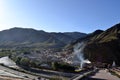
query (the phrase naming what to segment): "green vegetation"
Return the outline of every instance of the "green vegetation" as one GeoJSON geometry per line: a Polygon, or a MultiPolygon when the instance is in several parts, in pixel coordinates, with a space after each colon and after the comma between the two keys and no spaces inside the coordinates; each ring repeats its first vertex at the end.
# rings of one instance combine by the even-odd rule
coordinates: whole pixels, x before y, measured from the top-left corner
{"type": "Polygon", "coordinates": [[[54,78],[50,78],[50,80],[64,80],[58,77],[52,77],[54,78]]]}
{"type": "Polygon", "coordinates": [[[26,66],[30,66],[29,65],[30,62],[28,58],[21,58],[20,63],[20,65],[26,66]]]}
{"type": "Polygon", "coordinates": [[[69,79],[59,76],[53,76],[53,77],[49,79],[51,80],[67,80],[69,79]]]}
{"type": "Polygon", "coordinates": [[[113,70],[109,70],[109,71],[111,74],[116,76],[120,78],[120,75],[114,71],[113,70]]]}
{"type": "Polygon", "coordinates": [[[17,64],[25,67],[29,67],[40,68],[38,63],[40,63],[38,61],[34,60],[35,61],[28,59],[30,58],[22,57],[14,57],[13,59],[16,63],[17,64]]]}
{"type": "Polygon", "coordinates": [[[9,50],[1,50],[0,53],[0,57],[9,56],[13,53],[9,50]]]}
{"type": "Polygon", "coordinates": [[[116,63],[116,65],[120,66],[120,23],[104,31],[97,30],[94,32],[90,34],[83,38],[81,38],[77,40],[72,44],[69,46],[68,47],[68,48],[73,49],[73,46],[79,42],[79,43],[84,42],[85,42],[85,46],[86,45],[84,49],[84,53],[83,51],[85,58],[86,58],[93,62],[98,62],[107,63],[111,65],[112,65],[113,61],[117,62],[116,63]]]}
{"type": "Polygon", "coordinates": [[[86,34],[78,32],[76,33],[72,32],[66,33],[51,33],[40,30],[38,31],[33,29],[19,28],[11,28],[11,29],[3,31],[0,31],[0,48],[22,48],[20,47],[25,48],[25,47],[32,48],[36,48],[34,47],[41,48],[63,48],[64,46],[72,41],[77,39],[86,35],[86,34]],[[10,37],[11,36],[13,37],[10,37]]]}
{"type": "Polygon", "coordinates": [[[63,63],[53,62],[52,65],[53,70],[56,70],[68,72],[74,72],[75,71],[75,67],[68,65],[70,64],[63,63]]]}

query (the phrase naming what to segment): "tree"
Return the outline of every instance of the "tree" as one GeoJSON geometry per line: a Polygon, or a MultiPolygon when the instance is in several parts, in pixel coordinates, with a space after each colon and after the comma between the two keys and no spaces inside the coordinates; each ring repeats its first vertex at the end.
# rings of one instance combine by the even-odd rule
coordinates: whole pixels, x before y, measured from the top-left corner
{"type": "Polygon", "coordinates": [[[20,65],[27,66],[29,66],[30,60],[27,58],[22,58],[20,61],[20,65]]]}

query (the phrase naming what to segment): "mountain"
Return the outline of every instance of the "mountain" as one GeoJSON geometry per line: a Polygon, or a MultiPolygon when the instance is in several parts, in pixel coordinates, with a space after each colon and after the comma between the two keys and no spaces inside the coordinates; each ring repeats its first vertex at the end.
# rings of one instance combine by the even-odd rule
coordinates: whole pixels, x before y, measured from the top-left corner
{"type": "Polygon", "coordinates": [[[71,42],[76,39],[80,38],[84,36],[86,36],[86,34],[77,32],[78,33],[74,32],[70,32],[69,34],[67,33],[49,33],[41,30],[37,30],[25,28],[20,28],[14,27],[16,28],[7,29],[9,30],[0,31],[0,46],[1,48],[12,47],[35,47],[50,48],[59,48],[63,47],[67,44],[71,42]],[[73,36],[76,35],[78,36],[73,36]]]}
{"type": "Polygon", "coordinates": [[[119,23],[104,31],[100,30],[96,30],[96,31],[92,33],[87,35],[86,37],[79,39],[72,43],[70,45],[68,48],[69,49],[73,49],[73,46],[78,43],[84,42],[86,45],[83,51],[85,58],[86,58],[93,62],[98,62],[107,63],[112,65],[113,61],[115,61],[117,65],[120,65],[120,23],[119,23]]]}
{"type": "Polygon", "coordinates": [[[67,32],[63,33],[50,33],[50,34],[59,40],[65,43],[66,44],[73,42],[73,41],[86,36],[86,34],[85,33],[75,32],[67,32]]]}

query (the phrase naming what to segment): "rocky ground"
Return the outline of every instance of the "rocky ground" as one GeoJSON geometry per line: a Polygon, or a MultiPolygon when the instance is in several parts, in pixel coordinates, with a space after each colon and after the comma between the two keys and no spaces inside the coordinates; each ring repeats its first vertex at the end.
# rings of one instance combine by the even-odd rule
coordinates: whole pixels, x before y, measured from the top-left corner
{"type": "Polygon", "coordinates": [[[104,69],[100,70],[94,75],[88,77],[82,80],[120,80],[120,78],[117,78],[119,77],[112,75],[107,69],[103,70],[104,69]]]}

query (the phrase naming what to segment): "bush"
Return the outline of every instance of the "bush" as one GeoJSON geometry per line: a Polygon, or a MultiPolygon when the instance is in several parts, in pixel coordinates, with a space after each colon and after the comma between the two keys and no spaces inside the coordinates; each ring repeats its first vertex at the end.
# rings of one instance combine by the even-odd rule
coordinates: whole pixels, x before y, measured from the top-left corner
{"type": "Polygon", "coordinates": [[[75,70],[75,68],[74,67],[69,65],[70,64],[63,63],[53,62],[52,65],[53,70],[58,70],[68,72],[74,72],[75,70]]]}
{"type": "Polygon", "coordinates": [[[51,80],[64,80],[60,78],[61,77],[53,76],[53,77],[49,79],[51,80]]]}
{"type": "Polygon", "coordinates": [[[29,66],[30,60],[27,58],[22,58],[20,61],[20,65],[27,66],[29,66]]]}

